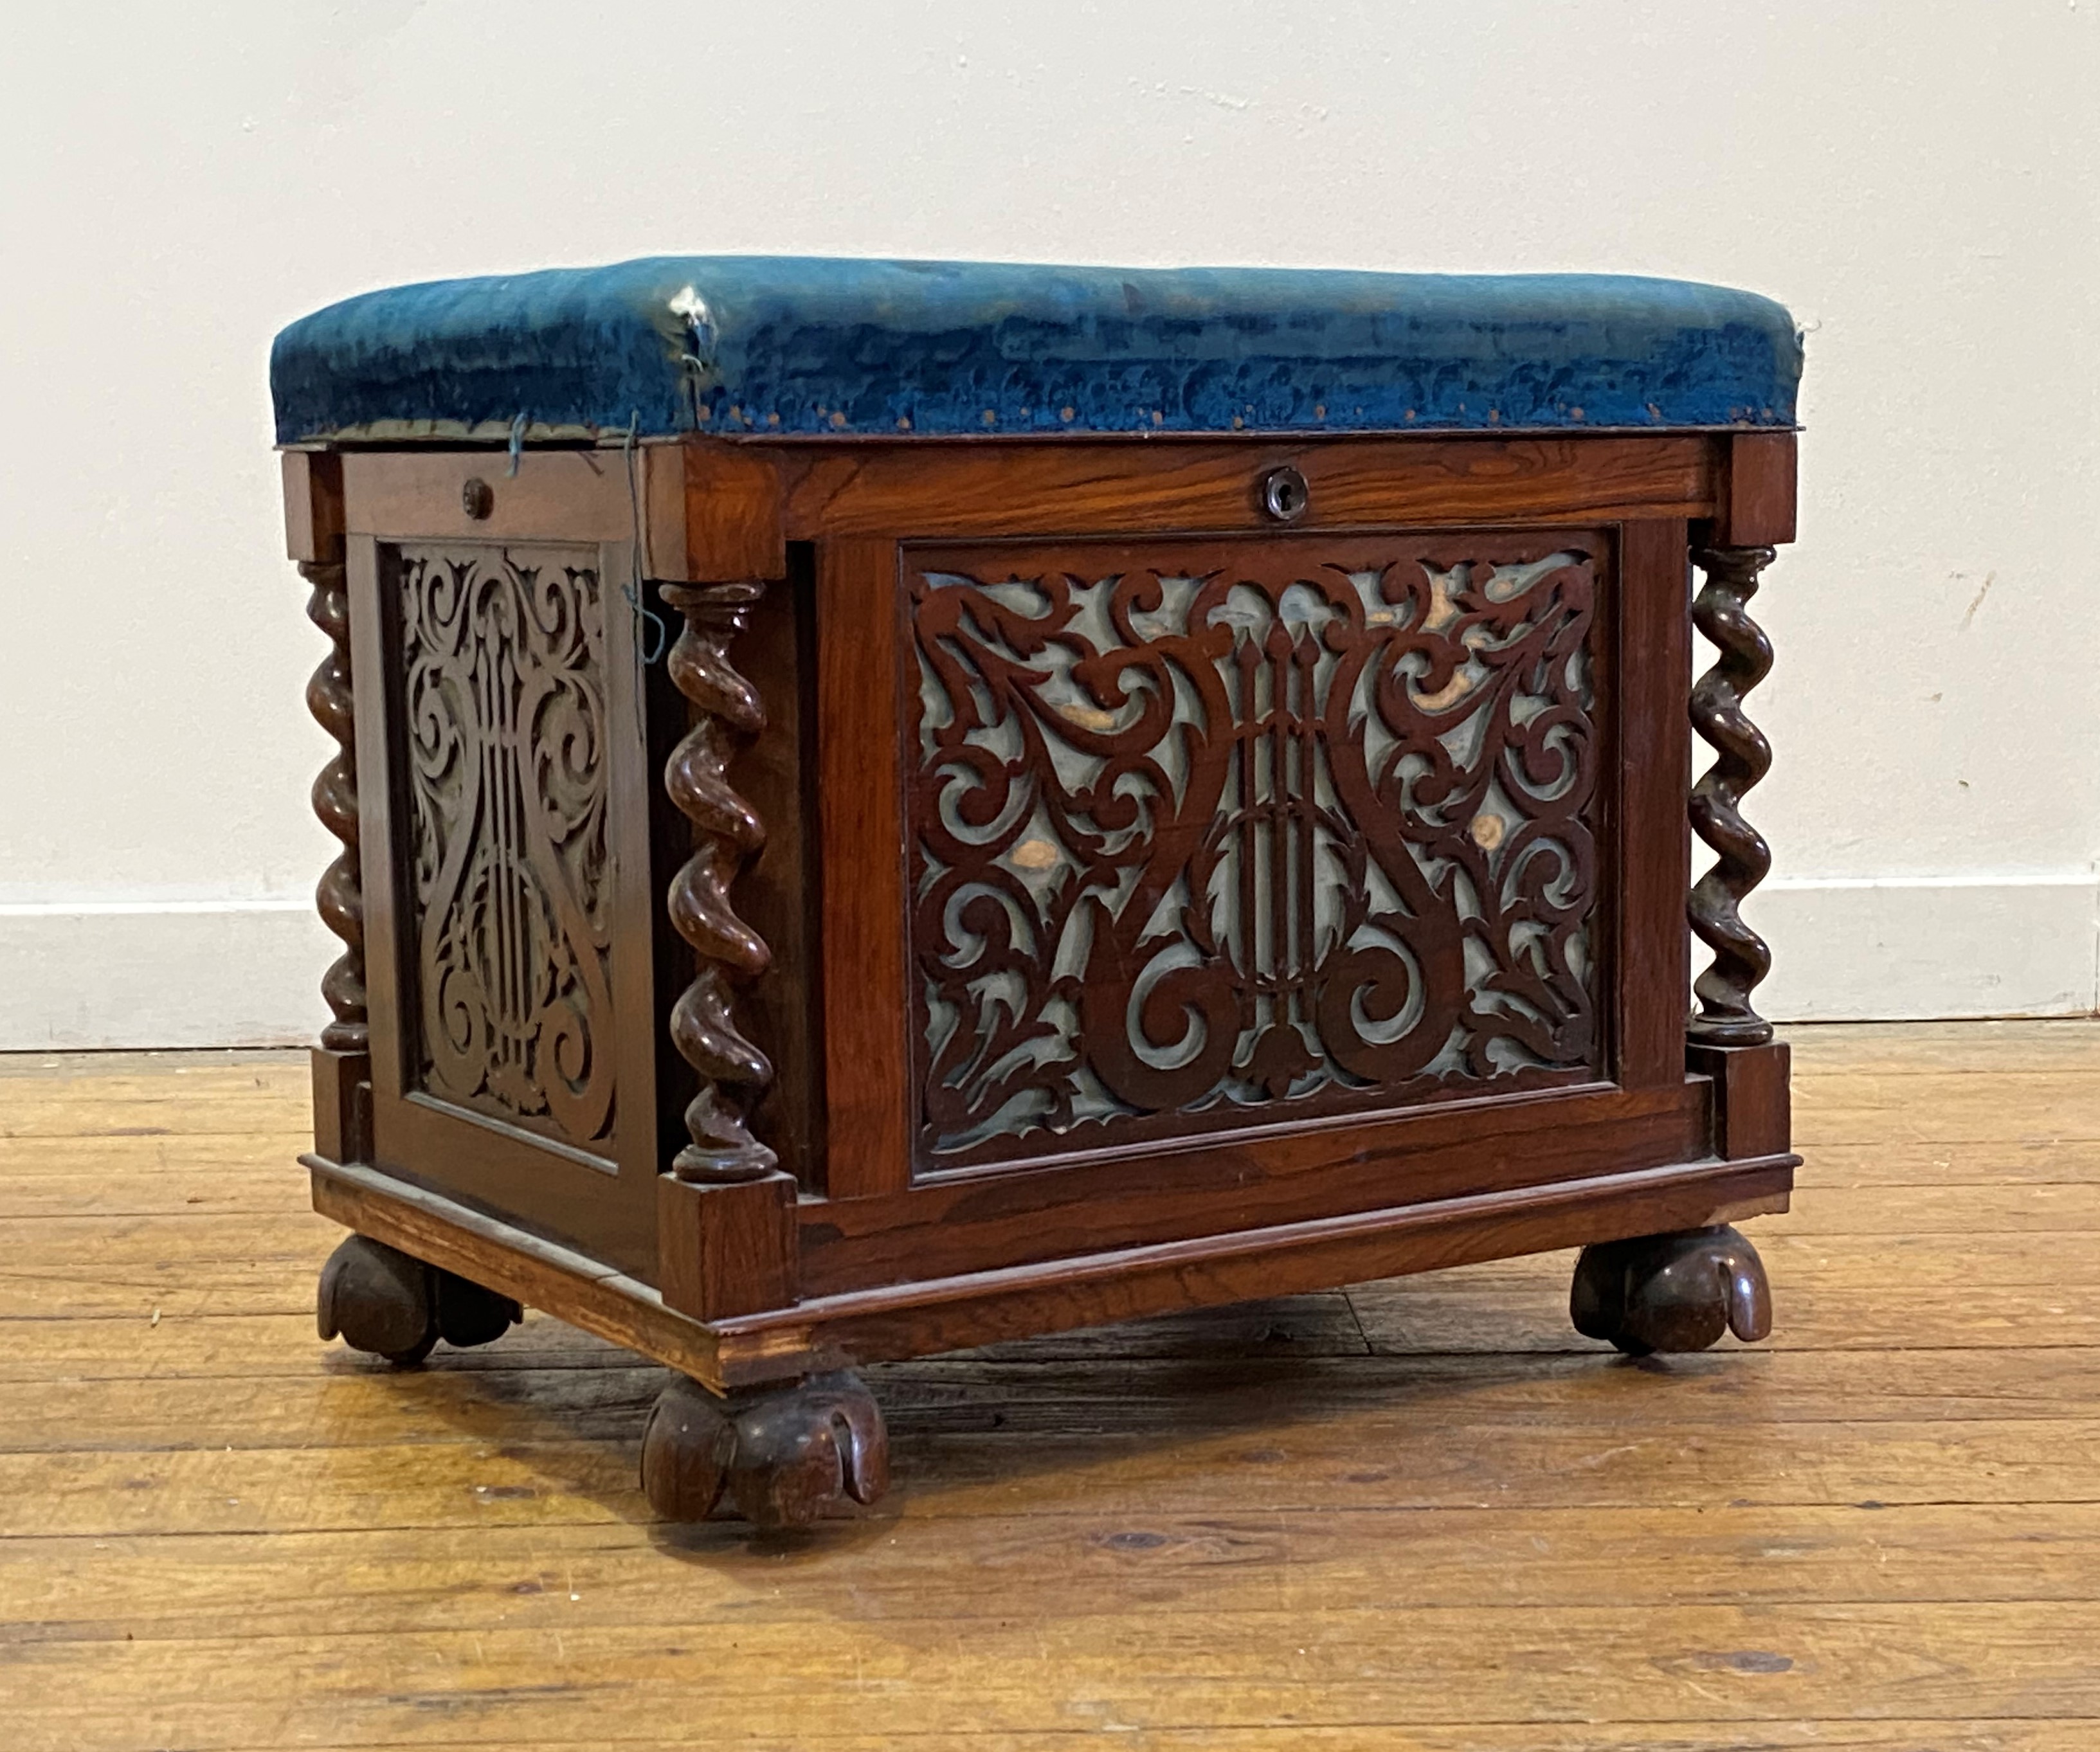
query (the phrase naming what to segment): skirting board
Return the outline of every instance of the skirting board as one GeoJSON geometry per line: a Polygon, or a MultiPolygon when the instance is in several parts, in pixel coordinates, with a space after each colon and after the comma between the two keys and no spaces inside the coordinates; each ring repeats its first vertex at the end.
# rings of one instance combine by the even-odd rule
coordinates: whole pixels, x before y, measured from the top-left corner
{"type": "Polygon", "coordinates": [[[1759,889],[1745,908],[1745,917],[1774,947],[1774,970],[1757,995],[1759,1010],[1777,1021],[1899,1021],[1945,1018],[2085,1014],[2100,1009],[2100,883],[2091,872],[2032,877],[1776,880],[1759,889]]]}
{"type": "Polygon", "coordinates": [[[310,899],[278,902],[165,902],[88,906],[0,906],[0,1050],[309,1044],[329,1017],[318,982],[343,947],[322,925],[310,899]]]}
{"type": "MultiPolygon", "coordinates": [[[[1775,971],[1758,996],[1763,1013],[1778,1021],[1890,1020],[2085,1013],[2100,1008],[2100,885],[2092,874],[2030,878],[1774,880],[1754,896],[1747,916],[1775,946],[1775,971]]],[[[295,1044],[310,1042],[327,1016],[317,990],[321,973],[341,950],[303,898],[297,901],[0,906],[0,1050],[295,1044]]]]}

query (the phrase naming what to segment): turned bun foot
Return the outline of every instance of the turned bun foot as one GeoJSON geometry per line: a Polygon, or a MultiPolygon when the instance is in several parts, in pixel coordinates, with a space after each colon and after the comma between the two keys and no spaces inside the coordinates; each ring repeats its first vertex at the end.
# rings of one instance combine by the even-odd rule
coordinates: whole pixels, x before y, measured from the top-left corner
{"type": "Polygon", "coordinates": [[[878,1499],[888,1483],[887,1437],[878,1406],[858,1376],[844,1371],[812,1377],[795,1385],[718,1397],[689,1379],[677,1379],[658,1397],[644,1432],[641,1465],[642,1485],[653,1509],[670,1520],[692,1521],[707,1518],[726,1499],[745,1520],[767,1529],[805,1526],[847,1499],[867,1505],[878,1499]]]}
{"type": "Polygon", "coordinates": [[[439,1339],[464,1348],[492,1342],[523,1317],[517,1302],[368,1238],[353,1235],[338,1246],[320,1277],[316,1307],[318,1334],[324,1341],[340,1335],[351,1348],[383,1357],[401,1367],[422,1361],[439,1339]]]}
{"type": "Polygon", "coordinates": [[[1583,1335],[1608,1341],[1629,1355],[1696,1351],[1712,1345],[1728,1330],[1745,1342],[1763,1339],[1771,1330],[1771,1298],[1764,1269],[1754,1246],[1734,1229],[1723,1225],[1593,1245],[1583,1249],[1576,1268],[1571,1297],[1572,1322],[1583,1335]]]}

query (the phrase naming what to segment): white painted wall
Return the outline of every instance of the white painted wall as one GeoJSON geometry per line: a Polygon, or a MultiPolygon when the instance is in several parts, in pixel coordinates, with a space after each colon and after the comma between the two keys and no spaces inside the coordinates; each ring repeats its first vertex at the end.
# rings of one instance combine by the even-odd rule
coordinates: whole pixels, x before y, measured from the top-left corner
{"type": "Polygon", "coordinates": [[[281,551],[264,375],[268,338],[288,319],[351,291],[405,280],[689,249],[1485,270],[1613,269],[1730,281],[1780,297],[1810,329],[1802,533],[1761,598],[1782,657],[1759,705],[1780,761],[1753,810],[1778,849],[1780,877],[1754,910],[1779,951],[1769,1007],[1792,1017],[2061,1011],[2094,1007],[2100,740],[2100,0],[1239,0],[933,3],[223,0],[210,8],[73,2],[8,12],[0,38],[0,1046],[254,1041],[304,1037],[321,1013],[313,982],[333,951],[304,902],[333,846],[309,816],[306,791],[329,748],[299,703],[321,645],[281,551]]]}

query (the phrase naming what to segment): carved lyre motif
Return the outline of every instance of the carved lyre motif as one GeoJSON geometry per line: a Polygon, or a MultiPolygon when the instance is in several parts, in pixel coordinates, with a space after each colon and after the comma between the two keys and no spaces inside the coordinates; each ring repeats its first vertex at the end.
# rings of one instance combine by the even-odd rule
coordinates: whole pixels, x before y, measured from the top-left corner
{"type": "Polygon", "coordinates": [[[311,713],[339,746],[339,752],[323,769],[311,789],[312,805],[320,820],[345,848],[321,877],[316,893],[317,908],[324,921],[346,947],[324,977],[321,991],[333,1015],[320,1036],[323,1046],[337,1052],[362,1053],[368,1048],[368,1032],[355,746],[346,568],[343,562],[300,562],[298,570],[312,587],[307,613],[330,640],[331,650],[309,680],[306,698],[311,713]]]}
{"type": "Polygon", "coordinates": [[[1692,688],[1690,713],[1693,727],[1718,752],[1714,765],[1692,788],[1688,805],[1692,827],[1718,859],[1691,890],[1688,911],[1692,928],[1714,953],[1713,963],[1694,982],[1699,1007],[1688,1024],[1692,1039],[1715,1046],[1758,1044],[1771,1039],[1773,1029],[1752,1008],[1751,991],[1770,971],[1769,947],[1741,918],[1739,903],[1769,872],[1771,855],[1765,840],[1740,812],[1743,797],[1769,771],[1770,744],[1743,711],[1742,699],[1768,674],[1773,655],[1770,641],[1746,611],[1761,571],[1776,556],[1771,547],[1706,547],[1694,551],[1693,560],[1706,576],[1693,604],[1693,622],[1718,652],[1717,661],[1692,688]]]}
{"type": "Polygon", "coordinates": [[[695,709],[695,723],[668,759],[664,780],[670,799],[695,824],[695,852],[671,884],[668,902],[672,923],[698,957],[697,975],[674,1005],[670,1026],[674,1043],[703,1080],[685,1115],[691,1141],[673,1158],[673,1171],[679,1179],[705,1184],[758,1180],[774,1171],[777,1158],[748,1131],[748,1114],[774,1075],[767,1056],[737,1029],[730,1006],[735,989],[762,973],[771,960],[768,946],[732,909],[729,891],[738,872],[762,847],[766,834],[756,811],[726,781],[726,769],[735,751],[764,730],[765,713],[756,691],[730,664],[726,647],[765,589],[762,581],[662,586],[663,597],[686,622],[667,660],[672,681],[695,709]]]}
{"type": "Polygon", "coordinates": [[[421,1086],[429,1095],[588,1144],[610,1135],[615,1100],[615,1056],[602,1043],[612,1010],[603,614],[599,579],[582,554],[461,547],[403,547],[397,556],[408,824],[412,831],[421,1086]]]}
{"type": "Polygon", "coordinates": [[[923,1150],[943,1164],[1317,1112],[1365,1110],[1578,1080],[1600,1061],[1592,986],[1598,760],[1591,635],[1605,537],[1573,532],[1379,537],[1370,548],[1339,552],[1329,540],[1223,549],[1189,545],[930,557],[911,589],[919,686],[919,770],[911,794],[923,1150]]]}

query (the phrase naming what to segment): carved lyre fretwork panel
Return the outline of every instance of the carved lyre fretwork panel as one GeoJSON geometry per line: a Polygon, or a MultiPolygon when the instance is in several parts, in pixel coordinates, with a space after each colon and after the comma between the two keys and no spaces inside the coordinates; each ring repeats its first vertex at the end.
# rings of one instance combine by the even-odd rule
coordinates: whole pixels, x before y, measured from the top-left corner
{"type": "Polygon", "coordinates": [[[1592,986],[1598,744],[1591,630],[1608,547],[1601,534],[1294,538],[1260,545],[919,555],[911,578],[919,770],[910,801],[922,1152],[930,1166],[1124,1141],[1205,1123],[1221,1127],[1581,1079],[1600,1064],[1592,986]]]}
{"type": "Polygon", "coordinates": [[[430,1095],[589,1145],[611,1134],[613,1110],[604,606],[594,551],[465,546],[395,549],[408,855],[412,894],[420,1083],[430,1095]]]}
{"type": "Polygon", "coordinates": [[[1770,770],[1770,744],[1743,711],[1743,699],[1769,673],[1774,657],[1771,642],[1746,611],[1763,569],[1776,556],[1772,547],[1708,547],[1692,555],[1706,579],[1693,602],[1694,624],[1717,651],[1717,661],[1694,685],[1689,705],[1694,728],[1716,750],[1716,761],[1692,789],[1688,806],[1692,828],[1716,854],[1716,862],[1691,889],[1688,912],[1692,929],[1713,952],[1714,961],[1694,982],[1698,1006],[1688,1025],[1692,1039],[1711,1045],[1754,1045],[1771,1039],[1773,1029],[1752,1008],[1751,992],[1771,969],[1771,950],[1741,917],[1740,903],[1770,871],[1771,858],[1767,842],[1740,811],[1744,796],[1770,770]]]}

